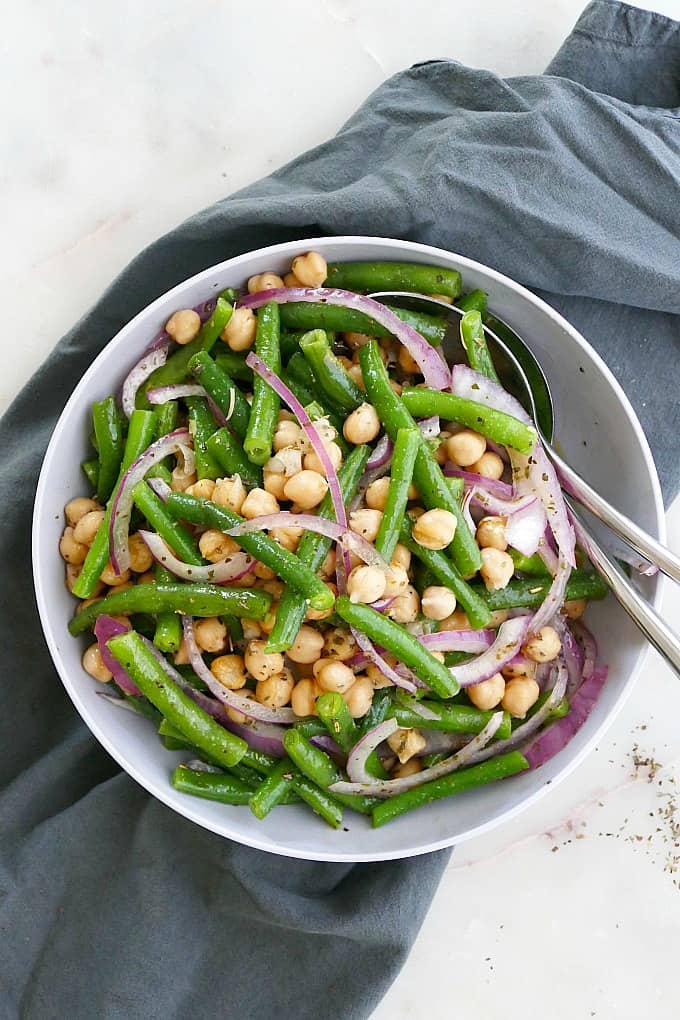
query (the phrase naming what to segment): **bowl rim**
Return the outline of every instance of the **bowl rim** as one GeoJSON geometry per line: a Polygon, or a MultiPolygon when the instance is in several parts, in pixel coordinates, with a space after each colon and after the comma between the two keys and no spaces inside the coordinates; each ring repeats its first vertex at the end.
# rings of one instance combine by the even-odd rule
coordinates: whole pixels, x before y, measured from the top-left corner
{"type": "MultiPolygon", "coordinates": [[[[35,496],[32,523],[32,561],[35,592],[40,623],[54,665],[66,690],[81,718],[92,734],[128,775],[166,806],[218,836],[267,852],[297,859],[353,863],[403,859],[451,847],[488,832],[528,809],[570,775],[590,753],[613,723],[629,697],[651,649],[643,647],[615,705],[580,751],[567,761],[549,783],[545,783],[527,797],[460,835],[417,845],[405,850],[379,850],[369,853],[326,852],[294,847],[274,846],[262,839],[235,831],[228,822],[218,830],[192,809],[192,798],[188,797],[180,809],[171,796],[172,788],[168,782],[164,787],[147,778],[91,717],[61,658],[57,638],[50,623],[50,615],[37,555],[39,523],[46,494],[47,478],[59,444],[62,425],[91,379],[97,375],[99,361],[112,344],[122,345],[141,317],[148,315],[191,285],[211,277],[222,268],[230,268],[257,255],[276,255],[308,250],[314,245],[357,246],[374,244],[393,248],[396,252],[416,252],[438,261],[454,258],[464,274],[465,269],[476,270],[513,291],[548,317],[570,336],[599,369],[623,410],[638,440],[651,487],[657,535],[660,541],[666,541],[665,511],[657,471],[644,430],[624,390],[600,355],[574,326],[546,302],[508,276],[478,261],[440,247],[396,238],[362,235],[330,235],[282,242],[248,251],[210,266],[183,280],[147,304],[107,342],[78,382],[57,419],[42,463],[35,496]]],[[[663,599],[666,579],[658,574],[651,603],[657,610],[663,599]]]]}

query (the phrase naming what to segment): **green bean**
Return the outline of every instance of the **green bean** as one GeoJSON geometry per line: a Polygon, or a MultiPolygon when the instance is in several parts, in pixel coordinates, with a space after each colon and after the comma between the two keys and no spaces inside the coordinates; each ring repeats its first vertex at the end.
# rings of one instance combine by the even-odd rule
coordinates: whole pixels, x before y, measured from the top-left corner
{"type": "Polygon", "coordinates": [[[260,821],[293,790],[293,784],[297,771],[289,759],[284,758],[277,764],[264,781],[250,797],[249,805],[252,812],[260,821]]]}
{"type": "Polygon", "coordinates": [[[157,420],[157,437],[159,438],[168,434],[176,429],[179,409],[176,401],[170,400],[161,405],[157,405],[155,409],[157,420]]]}
{"type": "Polygon", "coordinates": [[[186,380],[189,374],[188,363],[197,352],[212,350],[221,333],[230,320],[233,309],[230,303],[219,297],[214,310],[208,321],[204,323],[197,337],[192,341],[173,353],[164,364],[155,370],[137,394],[136,407],[149,407],[146,394],[149,390],[163,386],[178,384],[186,380]]]}
{"type": "Polygon", "coordinates": [[[338,800],[322,789],[315,783],[303,775],[297,774],[293,785],[296,793],[317,814],[332,827],[338,829],[342,821],[343,809],[338,800]]]}
{"type": "Polygon", "coordinates": [[[232,379],[215,361],[207,352],[200,352],[193,357],[189,363],[189,369],[197,380],[204,388],[225,416],[228,416],[229,425],[240,439],[244,438],[246,434],[250,412],[250,406],[241,390],[232,379]]]}
{"type": "Polygon", "coordinates": [[[464,479],[459,477],[454,476],[452,477],[447,477],[447,484],[454,498],[461,503],[464,492],[464,479]]]}
{"type": "MultiPolygon", "coordinates": [[[[535,703],[527,712],[525,717],[512,720],[512,725],[513,730],[530,718],[539,710],[550,696],[552,692],[551,690],[542,691],[535,703]]],[[[563,697],[561,701],[554,707],[545,720],[544,725],[551,723],[565,717],[569,713],[570,707],[569,701],[567,697],[563,697]]]]}
{"type": "Polygon", "coordinates": [[[486,292],[480,289],[476,289],[460,296],[455,302],[456,307],[464,312],[473,311],[478,311],[483,316],[487,309],[488,297],[486,292]]]}
{"type": "Polygon", "coordinates": [[[264,619],[271,605],[271,595],[263,590],[221,586],[203,583],[189,584],[178,583],[168,584],[144,583],[122,591],[115,591],[92,603],[69,622],[69,632],[75,636],[91,628],[100,614],[153,613],[174,612],[192,616],[207,617],[234,614],[250,619],[264,619]]]}
{"type": "MultiPolygon", "coordinates": [[[[280,407],[280,398],[268,383],[256,374],[253,385],[253,396],[244,446],[245,453],[251,462],[261,466],[270,459],[272,452],[272,444],[280,407]]],[[[270,302],[259,308],[257,314],[258,319],[255,351],[269,369],[278,377],[281,372],[279,307],[276,303],[270,302]]]]}
{"type": "Polygon", "coordinates": [[[253,380],[253,371],[246,363],[246,355],[239,354],[231,351],[222,351],[216,355],[215,359],[216,365],[233,379],[250,385],[253,380]]]}
{"type": "MultiPolygon", "coordinates": [[[[274,626],[269,636],[266,647],[266,652],[285,651],[292,646],[307,613],[307,603],[303,593],[287,586],[279,601],[274,626]]],[[[346,505],[353,497],[371,452],[368,446],[356,446],[350,453],[338,471],[338,478],[343,500],[346,505]]],[[[297,559],[314,573],[318,572],[333,543],[323,536],[306,531],[301,538],[297,550],[297,559]]],[[[334,515],[331,496],[328,492],[319,507],[318,516],[325,519],[331,519],[334,515]]]]}
{"type": "Polygon", "coordinates": [[[364,402],[364,394],[331,349],[327,336],[323,330],[313,330],[303,335],[299,343],[300,349],[310,365],[319,386],[327,398],[344,411],[352,411],[364,402]]]}
{"type": "Polygon", "coordinates": [[[352,603],[347,595],[341,595],[336,602],[336,611],[349,626],[355,627],[366,634],[373,642],[385,648],[407,666],[436,693],[445,698],[454,695],[459,689],[459,685],[449,670],[422,644],[403,626],[378,612],[368,605],[352,603]]]}
{"type": "MultiPolygon", "coordinates": [[[[476,734],[482,731],[496,711],[483,711],[469,704],[448,702],[444,703],[427,700],[419,701],[401,690],[397,698],[389,703],[387,717],[396,719],[401,727],[416,727],[422,729],[432,729],[450,732],[476,734]],[[430,717],[423,716],[417,709],[422,706],[430,717]]],[[[511,720],[508,714],[504,713],[503,721],[496,734],[497,739],[505,739],[511,735],[511,720]]]]}
{"type": "Polygon", "coordinates": [[[448,752],[442,751],[423,756],[421,760],[423,769],[427,769],[441,762],[448,756],[448,752]]]}
{"type": "Polygon", "coordinates": [[[379,803],[373,810],[373,826],[378,827],[391,821],[404,813],[439,799],[509,777],[530,767],[527,761],[518,751],[512,751],[504,755],[452,772],[447,775],[406,791],[379,803]]]}
{"type": "Polygon", "coordinates": [[[239,295],[238,290],[232,287],[228,287],[221,290],[218,296],[230,304],[234,305],[238,299],[239,295]]]}
{"type": "Polygon", "coordinates": [[[183,692],[167,673],[141,637],[134,631],[128,631],[109,640],[106,646],[141,691],[163,716],[197,747],[207,753],[218,763],[228,767],[237,764],[243,757],[248,748],[247,743],[221,726],[183,692]]]}
{"type": "MultiPolygon", "coordinates": [[[[376,691],[368,711],[360,721],[358,727],[359,737],[363,737],[367,732],[385,720],[392,701],[389,692],[385,689],[376,691]]],[[[375,749],[367,758],[365,767],[367,772],[376,778],[384,779],[389,777],[381,762],[375,749]]]]}
{"type": "Polygon", "coordinates": [[[95,492],[97,488],[99,475],[99,460],[97,457],[81,462],[81,468],[91,486],[95,492]]]}
{"type": "Polygon", "coordinates": [[[243,640],[243,627],[239,618],[235,616],[223,615],[222,621],[227,628],[229,639],[232,646],[237,644],[243,640]]]}
{"type": "Polygon", "coordinates": [[[315,401],[315,396],[314,389],[304,383],[301,383],[297,378],[293,378],[286,370],[282,370],[280,377],[283,382],[293,393],[305,408],[315,401]]]}
{"type": "MultiPolygon", "coordinates": [[[[485,602],[490,611],[494,611],[520,607],[534,608],[540,606],[544,600],[550,587],[552,578],[535,577],[522,580],[511,580],[505,588],[495,591],[489,591],[483,585],[475,584],[471,586],[474,590],[485,602]]],[[[603,599],[609,590],[606,584],[598,574],[584,571],[574,570],[571,574],[565,590],[565,600],[591,599],[596,600],[603,599]]]]}
{"type": "MultiPolygon", "coordinates": [[[[455,564],[464,576],[471,576],[481,567],[481,555],[473,535],[464,517],[458,501],[454,498],[440,467],[425,440],[421,436],[420,447],[416,458],[413,479],[427,508],[443,508],[456,516],[457,525],[451,548],[455,564]]],[[[398,428],[416,428],[414,420],[401,399],[392,390],[387,372],[380,357],[377,344],[373,340],[360,349],[360,361],[364,382],[370,399],[391,439],[395,440],[398,428]]]]}
{"type": "Polygon", "coordinates": [[[523,555],[513,548],[509,548],[508,552],[513,560],[516,570],[531,577],[543,577],[550,576],[550,572],[544,561],[537,552],[528,557],[523,555]]]}
{"type": "Polygon", "coordinates": [[[73,594],[82,600],[91,597],[109,558],[109,526],[111,511],[115,496],[123,476],[132,463],[146,450],[153,440],[156,427],[156,418],[153,412],[145,411],[134,411],[130,418],[120,474],[113,493],[107,505],[104,518],[91,545],[81,571],[73,587],[73,594]]]}
{"type": "Polygon", "coordinates": [[[248,804],[253,794],[252,788],[248,785],[234,776],[191,769],[183,765],[178,765],[172,775],[172,785],[178,791],[222,803],[234,805],[241,805],[248,804]]]}
{"type": "MultiPolygon", "coordinates": [[[[238,544],[253,556],[274,571],[281,580],[303,593],[311,606],[321,611],[331,608],[334,602],[333,593],[323,581],[294,555],[264,533],[255,531],[238,536],[238,544]]],[[[184,493],[172,493],[167,500],[166,506],[171,514],[195,524],[204,524],[222,531],[227,531],[243,522],[243,518],[225,508],[206,500],[195,498],[184,493]]],[[[231,611],[225,608],[221,612],[231,611]]]]}
{"type": "MultiPolygon", "coordinates": [[[[153,641],[154,645],[161,651],[165,653],[177,652],[181,644],[182,636],[181,618],[177,613],[158,613],[153,641]]],[[[160,564],[155,565],[155,576],[157,583],[170,583],[174,580],[173,575],[160,564]]]]}
{"type": "Polygon", "coordinates": [[[437,266],[395,262],[368,262],[329,263],[326,285],[365,294],[381,291],[411,291],[423,294],[440,294],[456,299],[461,292],[462,282],[460,271],[437,266]]]}
{"type": "Polygon", "coordinates": [[[318,397],[318,387],[314,373],[310,364],[300,350],[289,359],[286,369],[288,377],[305,387],[318,397]]]}
{"type": "Polygon", "coordinates": [[[163,539],[171,548],[181,560],[192,565],[201,565],[206,562],[200,554],[195,538],[185,527],[173,518],[162,501],[143,479],[131,489],[131,496],[135,505],[144,516],[149,524],[163,539]]]}
{"type": "MultiPolygon", "coordinates": [[[[389,330],[377,323],[367,315],[355,309],[318,303],[291,302],[280,306],[281,325],[289,329],[306,331],[320,327],[327,333],[336,332],[341,333],[354,332],[366,334],[377,337],[387,337],[392,335],[389,330]]],[[[443,343],[447,330],[447,320],[439,316],[387,305],[390,310],[400,319],[413,327],[432,346],[438,347],[443,343]]]]}
{"type": "Polygon", "coordinates": [[[403,520],[399,539],[438,579],[441,584],[449,588],[455,595],[457,600],[463,607],[468,616],[472,628],[477,629],[488,626],[491,620],[491,611],[478,586],[468,584],[455,566],[443,551],[428,550],[411,538],[411,523],[403,520]]]}
{"type": "Polygon", "coordinates": [[[378,551],[389,564],[399,540],[400,526],[404,518],[409,497],[408,493],[412,482],[415,463],[421,442],[421,434],[417,428],[409,429],[399,428],[396,433],[394,444],[388,493],[375,545],[378,551]]]}
{"type": "Polygon", "coordinates": [[[476,310],[466,311],[461,320],[460,327],[461,339],[466,351],[470,365],[475,370],[496,382],[499,381],[487,344],[483,326],[481,313],[476,310]]]}
{"type": "Polygon", "coordinates": [[[512,448],[524,454],[530,454],[535,445],[537,436],[536,430],[513,416],[478,402],[459,397],[450,392],[438,391],[423,387],[405,387],[402,393],[402,399],[409,412],[416,418],[434,415],[463,424],[495,442],[512,448]]]}
{"type": "MultiPolygon", "coordinates": [[[[297,730],[293,728],[286,731],[282,739],[284,748],[294,764],[305,776],[323,790],[327,790],[329,786],[343,778],[338,768],[326,753],[312,744],[297,730]]],[[[374,798],[357,795],[347,795],[331,794],[334,800],[361,813],[369,814],[375,802],[374,798]]]]}
{"type": "Polygon", "coordinates": [[[336,742],[343,752],[348,753],[357,742],[359,735],[357,727],[341,695],[334,692],[326,692],[319,697],[316,702],[316,709],[329,734],[336,742]]]}
{"type": "Polygon", "coordinates": [[[320,719],[314,716],[309,716],[298,719],[293,725],[295,729],[299,731],[306,739],[310,740],[314,737],[327,734],[326,726],[320,719]]]}
{"type": "Polygon", "coordinates": [[[201,397],[187,397],[185,401],[189,412],[190,429],[193,435],[196,470],[198,479],[208,478],[214,480],[223,475],[220,466],[209,452],[207,445],[209,439],[217,430],[217,425],[206,400],[201,397]]]}
{"type": "Polygon", "coordinates": [[[110,497],[119,474],[123,456],[124,442],[120,412],[112,395],[93,404],[92,413],[96,445],[99,455],[99,468],[96,493],[97,499],[103,503],[110,497]]]}
{"type": "Polygon", "coordinates": [[[249,747],[241,760],[241,764],[264,776],[268,776],[277,763],[278,759],[264,752],[258,751],[249,747]]]}
{"type": "Polygon", "coordinates": [[[211,456],[221,469],[221,473],[229,476],[239,474],[245,485],[250,487],[262,485],[262,470],[248,459],[240,442],[227,427],[218,430],[207,440],[207,449],[211,456]]]}

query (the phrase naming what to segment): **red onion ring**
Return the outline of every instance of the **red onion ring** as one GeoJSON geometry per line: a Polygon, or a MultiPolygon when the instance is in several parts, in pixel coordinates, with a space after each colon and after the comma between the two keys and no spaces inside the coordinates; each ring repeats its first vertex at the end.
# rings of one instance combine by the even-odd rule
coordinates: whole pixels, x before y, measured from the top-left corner
{"type": "Polygon", "coordinates": [[[243,551],[235,552],[222,561],[200,566],[186,563],[178,558],[158,534],[140,529],[139,533],[156,561],[181,579],[191,582],[205,582],[219,585],[228,583],[239,579],[253,569],[257,561],[243,551]]]}

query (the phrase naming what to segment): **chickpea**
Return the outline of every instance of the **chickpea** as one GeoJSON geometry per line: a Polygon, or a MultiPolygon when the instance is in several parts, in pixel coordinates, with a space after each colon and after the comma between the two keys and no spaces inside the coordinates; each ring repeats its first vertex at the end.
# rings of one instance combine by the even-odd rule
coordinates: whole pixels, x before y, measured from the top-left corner
{"type": "Polygon", "coordinates": [[[393,768],[390,774],[390,777],[395,779],[407,777],[420,772],[423,770],[423,766],[422,761],[418,758],[414,757],[404,764],[399,763],[393,768]]]}
{"type": "Polygon", "coordinates": [[[274,579],[263,582],[260,586],[263,590],[267,591],[272,595],[274,599],[279,600],[281,597],[286,587],[284,583],[276,578],[274,579]]]}
{"type": "Polygon", "coordinates": [[[324,577],[335,577],[337,558],[336,553],[334,548],[331,548],[327,554],[322,564],[319,572],[324,577]]]}
{"type": "Polygon", "coordinates": [[[410,375],[420,374],[421,371],[420,367],[406,347],[402,345],[400,345],[397,358],[399,366],[405,374],[410,375]]]}
{"type": "Polygon", "coordinates": [[[442,621],[440,630],[465,630],[470,629],[470,624],[467,615],[464,611],[458,609],[451,614],[445,621],[442,621]]]}
{"type": "Polygon", "coordinates": [[[190,661],[187,647],[185,639],[182,637],[179,648],[173,658],[175,665],[187,665],[190,661]]]}
{"type": "Polygon", "coordinates": [[[385,592],[386,580],[384,571],[377,567],[365,565],[361,565],[352,570],[347,580],[347,591],[352,603],[371,603],[381,598],[385,592]]]}
{"type": "Polygon", "coordinates": [[[85,497],[76,497],[68,502],[65,507],[65,515],[68,526],[74,527],[86,513],[102,509],[98,503],[93,499],[85,497]]]}
{"type": "Polygon", "coordinates": [[[139,533],[134,533],[129,536],[130,564],[132,572],[140,574],[151,569],[154,561],[153,557],[148,547],[139,533]]]}
{"type": "Polygon", "coordinates": [[[390,748],[397,756],[401,765],[407,762],[425,748],[426,744],[425,736],[416,728],[399,728],[387,739],[387,743],[390,748]]]}
{"type": "Polygon", "coordinates": [[[272,538],[289,551],[295,552],[303,533],[301,528],[287,527],[271,529],[269,533],[272,538]]]}
{"type": "Polygon", "coordinates": [[[393,683],[376,665],[369,663],[365,669],[365,675],[370,679],[374,689],[382,689],[388,687],[394,686],[393,683]]]}
{"type": "Polygon", "coordinates": [[[371,542],[375,541],[379,530],[382,519],[382,512],[376,509],[362,509],[351,512],[349,516],[349,526],[352,531],[362,536],[371,542]]]}
{"type": "Polygon", "coordinates": [[[118,588],[127,583],[130,579],[130,570],[125,570],[122,574],[118,575],[114,572],[110,559],[106,565],[100,576],[100,580],[106,585],[118,588]]]}
{"type": "Polygon", "coordinates": [[[539,698],[540,690],[538,683],[533,679],[523,679],[517,678],[507,682],[501,704],[504,710],[514,717],[522,719],[539,698]]]}
{"type": "Polygon", "coordinates": [[[567,618],[576,620],[581,618],[583,616],[586,606],[586,599],[578,599],[576,600],[569,600],[564,603],[562,608],[562,612],[567,618]]]}
{"type": "Polygon", "coordinates": [[[364,402],[346,418],[343,427],[343,435],[348,442],[357,445],[368,443],[375,439],[380,431],[380,419],[372,404],[364,402]]]}
{"type": "Polygon", "coordinates": [[[437,438],[438,438],[439,444],[434,452],[434,456],[438,463],[443,466],[449,459],[446,449],[446,443],[452,434],[450,432],[442,430],[437,438]]]}
{"type": "MultiPolygon", "coordinates": [[[[252,721],[250,717],[237,709],[226,707],[226,713],[228,718],[233,722],[239,725],[249,725],[252,721]]],[[[255,692],[248,689],[244,689],[239,692],[241,697],[250,700],[255,700],[255,692]]]]}
{"type": "Polygon", "coordinates": [[[296,422],[289,420],[283,420],[278,423],[275,431],[273,441],[273,449],[277,452],[289,446],[300,446],[302,439],[302,430],[296,422]]]}
{"type": "Polygon", "coordinates": [[[502,516],[483,517],[477,526],[476,535],[476,539],[480,548],[494,548],[501,551],[505,551],[508,547],[508,543],[505,536],[505,530],[507,522],[506,518],[502,516]]]}
{"type": "Polygon", "coordinates": [[[288,272],[290,273],[285,274],[283,278],[284,286],[287,288],[299,288],[303,286],[303,285],[293,272],[288,272]]]}
{"type": "Polygon", "coordinates": [[[357,350],[369,342],[374,338],[372,336],[361,333],[353,332],[344,332],[344,341],[349,348],[353,350],[357,350]]]}
{"type": "Polygon", "coordinates": [[[432,620],[440,621],[445,619],[451,615],[455,610],[456,606],[456,597],[450,589],[444,586],[429,586],[423,590],[421,600],[421,607],[423,615],[432,620]]]}
{"type": "Polygon", "coordinates": [[[349,710],[351,716],[356,719],[363,717],[370,708],[373,700],[374,692],[373,685],[368,677],[364,675],[356,676],[354,683],[347,692],[343,695],[343,699],[349,710]]]}
{"type": "Polygon", "coordinates": [[[366,503],[369,508],[384,511],[385,506],[390,485],[390,480],[389,476],[385,476],[374,481],[367,487],[365,495],[366,503]]]}
{"type": "Polygon", "coordinates": [[[504,469],[504,463],[500,456],[494,452],[486,452],[473,464],[470,467],[470,471],[491,479],[497,480],[502,477],[504,469]]]}
{"type": "Polygon", "coordinates": [[[84,562],[87,555],[88,549],[87,545],[81,543],[76,540],[74,536],[74,529],[68,525],[64,530],[59,545],[59,550],[62,557],[66,562],[75,566],[80,565],[84,562]]]}
{"type": "Polygon", "coordinates": [[[244,484],[238,474],[232,477],[227,477],[217,480],[214,485],[211,500],[219,505],[229,509],[236,513],[243,513],[243,507],[247,497],[246,490],[244,484]]]}
{"type": "Polygon", "coordinates": [[[283,471],[277,471],[269,470],[265,467],[263,470],[263,483],[264,489],[274,497],[277,501],[281,501],[285,500],[284,490],[287,478],[283,471]]]}
{"type": "Polygon", "coordinates": [[[342,661],[346,661],[353,657],[357,651],[357,645],[350,631],[344,628],[334,628],[326,633],[324,639],[324,651],[328,656],[332,656],[342,661]]]}
{"type": "Polygon", "coordinates": [[[243,638],[247,642],[260,638],[262,632],[258,621],[245,619],[242,619],[243,638]]]}
{"type": "Polygon", "coordinates": [[[74,585],[81,572],[82,568],[81,566],[68,563],[66,564],[65,579],[65,584],[68,591],[72,593],[74,585]]]}
{"type": "Polygon", "coordinates": [[[420,608],[420,599],[417,591],[412,585],[408,585],[406,591],[402,594],[396,597],[387,610],[387,615],[392,619],[402,624],[414,622],[417,619],[420,608]]]}
{"type": "Polygon", "coordinates": [[[391,564],[387,570],[385,576],[386,581],[384,593],[384,598],[392,598],[397,597],[406,593],[409,585],[409,577],[407,571],[401,566],[391,564]]]}
{"type": "Polygon", "coordinates": [[[218,617],[206,617],[195,622],[194,629],[195,638],[197,644],[202,650],[213,653],[221,651],[226,647],[227,641],[227,632],[226,627],[218,617]]]}
{"type": "Polygon", "coordinates": [[[197,498],[203,498],[212,500],[215,488],[215,481],[207,478],[198,481],[187,489],[186,493],[197,498]]]}
{"type": "Polygon", "coordinates": [[[522,678],[534,678],[536,671],[538,665],[534,662],[517,662],[519,663],[509,664],[501,669],[501,673],[506,681],[511,679],[522,678]]]}
{"type": "Polygon", "coordinates": [[[412,531],[413,538],[419,545],[431,550],[440,550],[446,548],[452,541],[456,530],[457,520],[452,512],[441,509],[432,509],[419,516],[414,525],[412,531]]]}
{"type": "Polygon", "coordinates": [[[266,616],[259,621],[262,632],[267,635],[273,631],[275,625],[278,606],[277,602],[272,604],[266,616]]]}
{"type": "Polygon", "coordinates": [[[470,429],[464,429],[449,438],[446,442],[446,452],[448,457],[452,462],[461,467],[469,467],[480,459],[486,451],[486,438],[470,429]]]}
{"type": "Polygon", "coordinates": [[[326,279],[328,270],[325,258],[319,253],[314,250],[293,259],[292,266],[292,270],[294,274],[301,282],[303,286],[315,288],[323,286],[326,279]]]}
{"type": "Polygon", "coordinates": [[[355,674],[345,663],[336,659],[327,658],[319,660],[320,668],[313,671],[318,685],[322,691],[339,693],[343,695],[348,692],[355,682],[355,674]]]}
{"type": "Polygon", "coordinates": [[[176,492],[185,492],[197,482],[197,475],[195,471],[188,475],[183,467],[175,467],[172,472],[171,483],[171,489],[176,492]]]}
{"type": "Polygon", "coordinates": [[[551,661],[555,659],[561,650],[561,642],[557,632],[552,626],[544,626],[533,636],[527,641],[522,650],[527,657],[537,663],[543,663],[551,661]]]}
{"type": "Polygon", "coordinates": [[[365,383],[360,365],[351,363],[347,370],[349,375],[358,387],[365,392],[365,383]]]}
{"type": "Polygon", "coordinates": [[[510,581],[514,572],[514,563],[509,553],[493,548],[482,548],[481,553],[482,565],[480,569],[480,573],[487,589],[491,591],[503,589],[510,581]]]}
{"type": "Polygon", "coordinates": [[[416,506],[408,509],[407,512],[408,517],[414,522],[424,515],[425,511],[424,507],[420,506],[416,506]]]}
{"type": "Polygon", "coordinates": [[[248,279],[247,284],[248,293],[252,294],[271,289],[277,289],[284,286],[283,278],[271,271],[266,271],[262,273],[255,275],[248,279]]]}
{"type": "Polygon", "coordinates": [[[197,312],[191,309],[183,309],[175,312],[165,324],[165,330],[172,339],[177,343],[181,345],[186,345],[196,338],[201,328],[201,319],[197,312]]]}
{"type": "Polygon", "coordinates": [[[257,701],[273,708],[285,707],[290,701],[295,686],[295,682],[292,672],[286,668],[281,673],[257,682],[255,694],[257,701]]]}
{"type": "Polygon", "coordinates": [[[288,479],[284,487],[284,491],[286,498],[296,503],[303,510],[309,510],[317,506],[323,499],[328,489],[328,483],[324,477],[315,471],[304,469],[288,479]]]}
{"type": "Polygon", "coordinates": [[[320,631],[304,623],[300,628],[296,638],[292,645],[288,650],[287,655],[293,662],[300,663],[313,663],[321,657],[322,650],[324,646],[324,636],[320,631]]]}
{"type": "Polygon", "coordinates": [[[124,582],[119,585],[115,586],[116,592],[120,592],[124,591],[129,590],[135,586],[135,581],[131,579],[124,582]]]}
{"type": "Polygon", "coordinates": [[[245,307],[238,307],[233,311],[228,323],[224,328],[220,336],[221,340],[234,352],[240,352],[248,350],[253,346],[256,337],[257,319],[252,309],[245,307]]]}
{"type": "MultiPolygon", "coordinates": [[[[303,464],[305,469],[314,471],[326,478],[326,471],[316,451],[313,450],[305,455],[303,464]]],[[[332,442],[324,445],[330,461],[336,471],[340,466],[342,462],[342,452],[337,443],[332,442]]]]}
{"type": "Polygon", "coordinates": [[[503,699],[506,687],[505,680],[501,673],[497,673],[486,680],[467,688],[467,693],[470,700],[474,706],[483,711],[488,711],[496,707],[503,699]]]}
{"type": "Polygon", "coordinates": [[[389,380],[389,384],[391,388],[397,395],[401,395],[403,389],[402,385],[395,380],[390,378],[389,380]]]}
{"type": "Polygon", "coordinates": [[[230,690],[238,690],[245,686],[247,677],[243,657],[237,654],[227,654],[215,658],[210,665],[210,670],[213,676],[226,688],[230,690]]]}
{"type": "Polygon", "coordinates": [[[316,700],[320,692],[314,680],[309,678],[299,680],[294,686],[291,697],[291,706],[295,714],[300,717],[304,717],[317,714],[316,709],[316,700]]]}
{"type": "Polygon", "coordinates": [[[248,642],[244,658],[246,669],[257,680],[263,680],[282,672],[284,668],[284,661],[281,653],[266,653],[264,640],[255,639],[248,642]]]}
{"type": "Polygon", "coordinates": [[[489,626],[493,628],[498,628],[503,623],[510,618],[510,610],[496,610],[492,611],[489,626]]]}
{"type": "Polygon", "coordinates": [[[240,513],[247,519],[252,519],[261,516],[277,513],[280,508],[278,502],[272,494],[261,488],[254,488],[247,495],[242,503],[240,513]]]}
{"type": "Polygon", "coordinates": [[[81,517],[73,529],[73,537],[75,541],[89,547],[92,543],[103,520],[105,515],[103,510],[94,510],[88,512],[81,517]]]}
{"type": "Polygon", "coordinates": [[[146,584],[157,583],[157,579],[153,570],[149,570],[141,573],[137,578],[137,584],[146,584]]]}
{"type": "Polygon", "coordinates": [[[215,529],[210,529],[202,533],[199,539],[199,549],[203,557],[211,563],[217,563],[224,560],[230,555],[238,551],[239,547],[237,543],[230,537],[215,529]]]}
{"type": "Polygon", "coordinates": [[[392,566],[399,566],[408,572],[411,562],[411,553],[408,548],[401,544],[397,544],[393,553],[391,563],[392,566]]]}
{"type": "MultiPolygon", "coordinates": [[[[309,606],[306,613],[305,619],[313,621],[321,621],[328,618],[333,614],[334,610],[332,606],[328,609],[324,610],[317,610],[310,606],[309,606]]],[[[327,583],[327,586],[336,598],[337,596],[337,586],[333,583],[327,583]]]]}
{"type": "Polygon", "coordinates": [[[82,657],[82,665],[85,671],[96,680],[103,683],[109,683],[112,679],[112,674],[103,662],[98,644],[94,643],[87,648],[82,657]]]}
{"type": "Polygon", "coordinates": [[[277,575],[271,568],[262,563],[258,562],[255,566],[253,571],[256,577],[257,578],[264,581],[270,581],[275,579],[277,575]]]}

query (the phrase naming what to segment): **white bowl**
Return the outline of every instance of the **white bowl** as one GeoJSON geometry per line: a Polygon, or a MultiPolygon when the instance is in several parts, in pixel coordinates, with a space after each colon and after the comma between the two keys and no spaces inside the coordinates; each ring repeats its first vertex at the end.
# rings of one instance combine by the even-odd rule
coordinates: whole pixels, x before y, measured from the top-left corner
{"type": "MultiPolygon", "coordinates": [[[[219,834],[263,850],[301,858],[335,861],[367,861],[400,858],[443,848],[482,833],[525,808],[574,768],[608,728],[631,688],[647,650],[644,640],[612,598],[594,606],[589,618],[610,671],[608,683],[589,719],[569,745],[546,766],[510,780],[432,804],[375,831],[366,819],[346,811],[342,829],[334,831],[301,806],[275,811],[261,823],[246,808],[222,805],[181,794],[170,787],[170,772],[181,756],[164,749],[153,727],[145,720],[115,709],[96,695],[98,684],[81,669],[82,641],[72,639],[66,629],[75,604],[64,585],[64,569],[57,548],[63,525],[63,505],[86,490],[79,465],[87,454],[91,403],[116,390],[132,364],[176,308],[193,306],[226,286],[240,287],[249,276],[267,270],[288,272],[292,257],[313,247],[329,260],[405,260],[460,269],[466,289],[482,288],[489,293],[490,308],[522,334],[542,362],[554,391],[558,439],[567,458],[600,492],[653,534],[664,536],[663,506],[656,471],[643,431],[627,398],[602,360],[574,328],[540,299],[506,277],[478,263],[443,250],[406,241],[360,237],[333,237],[280,244],[240,256],[203,271],[160,297],[125,326],[101,352],[76,387],[55,428],[43,465],[36,494],[33,530],[34,577],[39,611],[48,646],[64,685],[85,723],[117,762],[148,791],[182,815],[219,834]]],[[[656,603],[660,595],[659,581],[647,581],[647,595],[656,603]]]]}

